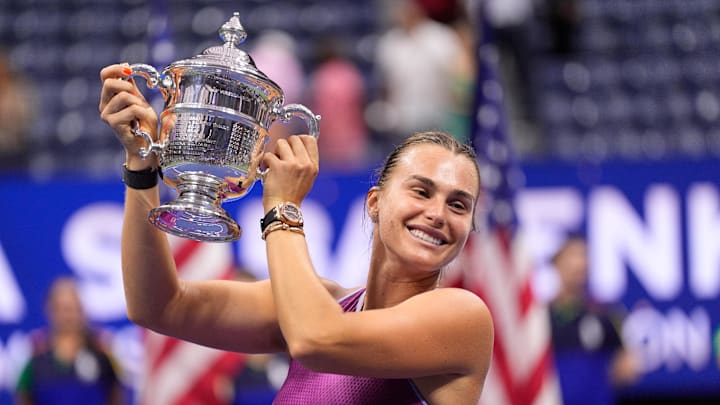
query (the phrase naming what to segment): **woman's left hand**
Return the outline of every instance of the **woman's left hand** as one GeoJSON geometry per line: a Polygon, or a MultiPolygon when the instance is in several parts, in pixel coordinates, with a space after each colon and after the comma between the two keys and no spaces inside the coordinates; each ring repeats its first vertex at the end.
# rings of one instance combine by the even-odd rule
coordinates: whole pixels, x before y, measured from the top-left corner
{"type": "Polygon", "coordinates": [[[319,161],[317,139],[309,135],[292,135],[285,139],[278,139],[274,152],[266,152],[263,157],[263,162],[269,170],[263,181],[263,204],[266,212],[280,203],[292,202],[299,206],[311,189],[319,170],[319,161]]]}

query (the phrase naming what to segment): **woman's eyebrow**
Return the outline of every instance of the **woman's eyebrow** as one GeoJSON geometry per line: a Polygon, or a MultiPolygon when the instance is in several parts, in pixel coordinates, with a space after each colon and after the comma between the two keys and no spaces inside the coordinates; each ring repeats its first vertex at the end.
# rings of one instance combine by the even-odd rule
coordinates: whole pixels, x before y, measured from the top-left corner
{"type": "Polygon", "coordinates": [[[433,188],[437,187],[434,181],[424,176],[416,175],[411,175],[406,182],[417,181],[418,181],[429,187],[433,188]]]}
{"type": "MultiPolygon", "coordinates": [[[[436,183],[431,179],[424,176],[418,175],[411,175],[406,182],[417,181],[423,184],[429,188],[436,189],[437,187],[436,183]]],[[[472,202],[474,202],[475,199],[472,194],[464,190],[458,189],[453,190],[453,194],[455,194],[462,198],[465,198],[472,202]]]]}

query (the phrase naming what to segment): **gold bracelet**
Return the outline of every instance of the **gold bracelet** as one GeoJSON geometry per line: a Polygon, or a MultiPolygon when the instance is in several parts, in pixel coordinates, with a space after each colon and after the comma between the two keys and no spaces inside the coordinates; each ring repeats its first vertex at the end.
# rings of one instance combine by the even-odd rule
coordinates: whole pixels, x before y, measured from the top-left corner
{"type": "Polygon", "coordinates": [[[274,231],[281,230],[285,230],[294,232],[300,234],[304,236],[304,232],[302,227],[296,226],[292,226],[282,222],[276,221],[268,226],[262,233],[262,240],[265,240],[268,234],[274,231]]]}

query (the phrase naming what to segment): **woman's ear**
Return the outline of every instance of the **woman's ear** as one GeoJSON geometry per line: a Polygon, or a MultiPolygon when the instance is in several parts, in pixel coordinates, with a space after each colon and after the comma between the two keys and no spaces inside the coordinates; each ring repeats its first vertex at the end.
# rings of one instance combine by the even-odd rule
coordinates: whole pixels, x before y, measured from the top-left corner
{"type": "Polygon", "coordinates": [[[378,213],[379,209],[378,205],[379,195],[379,188],[376,186],[370,188],[367,194],[366,203],[366,207],[368,215],[373,223],[377,223],[378,219],[378,213]]]}

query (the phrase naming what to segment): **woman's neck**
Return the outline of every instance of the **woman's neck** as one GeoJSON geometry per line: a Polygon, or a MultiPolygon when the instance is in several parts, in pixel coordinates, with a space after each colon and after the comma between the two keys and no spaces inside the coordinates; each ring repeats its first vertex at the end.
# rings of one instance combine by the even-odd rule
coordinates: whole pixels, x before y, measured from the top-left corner
{"type": "Polygon", "coordinates": [[[386,267],[384,268],[371,268],[367,279],[364,309],[374,309],[391,307],[400,303],[415,295],[429,291],[438,287],[440,272],[429,273],[423,277],[414,278],[410,275],[403,274],[386,267]]]}

